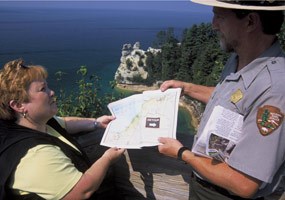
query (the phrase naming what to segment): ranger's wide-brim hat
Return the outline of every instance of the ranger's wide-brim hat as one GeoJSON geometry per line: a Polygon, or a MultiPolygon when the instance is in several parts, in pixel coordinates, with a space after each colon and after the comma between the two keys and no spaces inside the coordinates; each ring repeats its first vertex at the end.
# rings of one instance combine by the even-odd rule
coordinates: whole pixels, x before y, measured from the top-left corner
{"type": "Polygon", "coordinates": [[[281,1],[271,0],[253,1],[235,0],[190,0],[193,2],[205,5],[209,5],[209,6],[226,8],[233,9],[253,10],[265,10],[272,11],[285,10],[285,0],[281,1]]]}

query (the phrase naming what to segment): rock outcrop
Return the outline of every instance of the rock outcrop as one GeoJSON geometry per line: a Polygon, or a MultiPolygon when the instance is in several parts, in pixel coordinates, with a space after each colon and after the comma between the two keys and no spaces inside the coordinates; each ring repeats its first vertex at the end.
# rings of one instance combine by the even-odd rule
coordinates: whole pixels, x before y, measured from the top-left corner
{"type": "Polygon", "coordinates": [[[148,75],[146,62],[147,58],[147,52],[154,54],[155,54],[161,50],[159,49],[155,49],[150,47],[147,51],[140,49],[140,44],[141,43],[137,42],[132,46],[131,44],[124,44],[122,50],[122,55],[120,61],[121,62],[115,74],[115,79],[117,83],[124,84],[137,84],[141,83],[145,80],[147,79],[148,75]]]}

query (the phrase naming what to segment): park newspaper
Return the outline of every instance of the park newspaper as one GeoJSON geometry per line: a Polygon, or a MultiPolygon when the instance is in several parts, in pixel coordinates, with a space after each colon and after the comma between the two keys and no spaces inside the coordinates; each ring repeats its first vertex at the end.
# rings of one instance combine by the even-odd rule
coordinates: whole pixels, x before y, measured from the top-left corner
{"type": "Polygon", "coordinates": [[[239,114],[225,108],[221,106],[216,106],[210,116],[207,122],[205,127],[197,141],[193,147],[192,151],[197,154],[200,155],[213,158],[224,162],[228,159],[236,144],[242,135],[243,116],[239,114]]]}
{"type": "Polygon", "coordinates": [[[172,88],[162,92],[159,90],[146,91],[140,94],[136,94],[108,104],[108,107],[110,111],[116,118],[108,124],[100,144],[104,146],[131,149],[135,149],[147,146],[155,146],[159,144],[158,139],[160,137],[165,137],[176,138],[177,119],[179,106],[179,101],[181,92],[181,88],[172,88]]]}

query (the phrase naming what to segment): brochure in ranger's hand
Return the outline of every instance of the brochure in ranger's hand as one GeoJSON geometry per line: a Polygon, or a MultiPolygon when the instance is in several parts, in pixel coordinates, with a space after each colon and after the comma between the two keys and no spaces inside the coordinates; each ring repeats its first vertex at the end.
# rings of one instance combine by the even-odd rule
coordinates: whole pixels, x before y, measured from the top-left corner
{"type": "Polygon", "coordinates": [[[179,106],[179,101],[181,92],[181,88],[176,88],[174,89],[169,89],[163,92],[159,90],[146,91],[141,94],[136,94],[120,100],[110,103],[108,107],[112,114],[116,119],[110,122],[106,129],[100,144],[109,147],[128,148],[128,149],[135,148],[140,148],[146,146],[155,146],[159,144],[158,139],[160,137],[165,137],[176,138],[177,118],[179,106]]]}
{"type": "Polygon", "coordinates": [[[242,134],[243,116],[221,106],[216,106],[213,110],[207,123],[205,127],[194,146],[192,150],[195,153],[200,155],[214,158],[221,161],[226,161],[231,153],[242,134]]]}

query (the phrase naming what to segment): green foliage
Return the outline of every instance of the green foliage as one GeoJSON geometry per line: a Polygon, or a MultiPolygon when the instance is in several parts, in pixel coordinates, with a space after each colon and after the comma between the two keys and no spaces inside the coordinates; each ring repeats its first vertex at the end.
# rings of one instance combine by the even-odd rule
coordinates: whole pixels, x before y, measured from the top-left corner
{"type": "Polygon", "coordinates": [[[161,48],[164,44],[178,40],[174,37],[174,30],[173,28],[169,28],[165,31],[159,31],[156,36],[157,36],[157,37],[156,41],[153,42],[153,46],[156,48],[161,48]]]}
{"type": "MultiPolygon", "coordinates": [[[[188,29],[184,30],[180,41],[174,36],[174,32],[172,28],[158,32],[157,39],[154,43],[154,48],[160,48],[161,52],[154,54],[147,52],[146,67],[140,59],[138,66],[143,66],[148,73],[146,81],[139,75],[133,77],[131,81],[138,83],[149,85],[161,80],[174,79],[205,85],[212,86],[216,85],[219,81],[221,72],[228,56],[220,48],[217,35],[213,32],[210,23],[206,24],[203,23],[199,25],[195,25],[188,29]]],[[[59,115],[64,116],[96,117],[108,113],[107,104],[121,97],[115,97],[111,95],[106,95],[102,97],[98,96],[100,89],[100,78],[94,74],[89,76],[87,68],[82,65],[76,73],[81,77],[76,83],[78,87],[73,89],[70,93],[66,93],[61,83],[62,77],[67,74],[61,71],[56,73],[57,80],[59,84],[60,90],[58,98],[59,115]]],[[[285,50],[285,24],[283,24],[281,31],[278,35],[281,45],[285,50]]],[[[110,83],[112,88],[115,88],[116,82],[123,78],[119,74],[118,78],[110,83]]],[[[132,61],[128,59],[126,62],[128,70],[132,68],[132,61]]]]}
{"type": "Polygon", "coordinates": [[[212,86],[216,85],[219,80],[219,76],[224,63],[224,60],[226,56],[219,50],[219,46],[217,44],[213,43],[206,43],[208,44],[204,46],[204,50],[200,52],[200,54],[195,60],[192,66],[193,72],[192,82],[203,85],[208,85],[212,86]]]}
{"type": "Polygon", "coordinates": [[[73,88],[70,93],[65,92],[66,90],[62,86],[62,82],[61,84],[62,79],[66,74],[60,71],[55,74],[60,87],[59,95],[57,96],[58,108],[58,116],[68,116],[91,117],[97,117],[108,113],[107,104],[112,101],[116,100],[115,96],[110,95],[106,95],[103,97],[97,96],[100,89],[99,81],[100,83],[100,78],[94,74],[88,75],[87,67],[81,66],[77,72],[79,79],[76,83],[78,88],[73,88]]]}
{"type": "Polygon", "coordinates": [[[115,88],[117,84],[116,80],[113,80],[109,82],[110,85],[113,90],[115,88]]]}
{"type": "Polygon", "coordinates": [[[213,31],[210,23],[207,24],[203,23],[202,24],[193,26],[189,29],[185,29],[183,32],[181,42],[174,36],[173,29],[169,29],[165,31],[160,31],[157,35],[157,41],[154,43],[161,48],[161,53],[154,55],[150,53],[147,54],[146,67],[149,74],[147,81],[148,83],[152,82],[153,83],[159,80],[165,81],[163,80],[173,79],[182,80],[188,82],[192,82],[205,85],[215,85],[219,80],[220,73],[224,63],[228,56],[220,49],[217,35],[213,31]]]}
{"type": "Polygon", "coordinates": [[[284,25],[282,25],[280,33],[278,35],[279,40],[284,51],[285,49],[285,23],[282,24],[284,25]]]}
{"type": "MultiPolygon", "coordinates": [[[[224,65],[229,55],[222,51],[219,45],[219,40],[210,23],[202,23],[198,25],[194,25],[190,28],[184,30],[180,42],[174,35],[172,27],[165,31],[158,32],[157,39],[154,43],[154,47],[162,49],[160,53],[154,55],[150,53],[147,54],[146,65],[149,77],[146,81],[147,84],[155,83],[157,81],[162,81],[170,79],[174,79],[210,86],[214,86],[219,82],[221,73],[224,65]]],[[[285,50],[285,22],[282,26],[281,31],[278,35],[282,48],[285,50]]]]}
{"type": "Polygon", "coordinates": [[[151,82],[155,82],[157,80],[161,80],[162,72],[162,68],[161,59],[162,55],[163,54],[159,53],[156,55],[154,55],[149,52],[147,52],[146,66],[148,74],[148,80],[151,84],[151,82]]]}
{"type": "Polygon", "coordinates": [[[141,76],[140,74],[137,74],[135,75],[131,78],[127,77],[129,78],[126,79],[134,83],[139,84],[146,82],[145,81],[141,76]]]}

